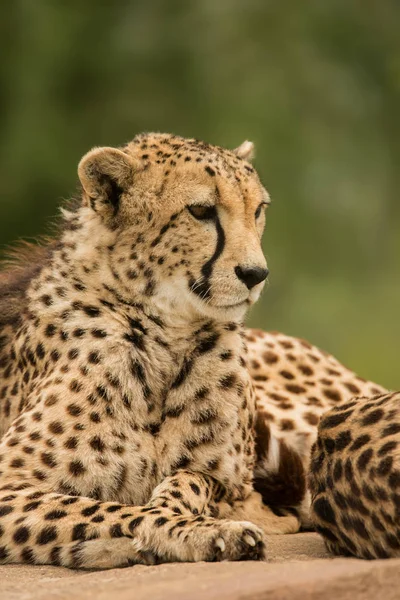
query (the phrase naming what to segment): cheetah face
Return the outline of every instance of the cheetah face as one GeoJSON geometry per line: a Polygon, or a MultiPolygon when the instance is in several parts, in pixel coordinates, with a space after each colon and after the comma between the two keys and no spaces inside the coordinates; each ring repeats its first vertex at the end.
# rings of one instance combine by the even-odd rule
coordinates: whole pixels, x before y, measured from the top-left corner
{"type": "Polygon", "coordinates": [[[269,198],[254,169],[246,159],[252,145],[246,142],[234,152],[193,140],[158,134],[148,134],[137,138],[121,150],[106,148],[93,150],[82,159],[79,170],[86,203],[117,233],[111,259],[113,270],[125,292],[131,299],[156,303],[166,312],[170,310],[187,317],[204,316],[221,319],[242,319],[247,309],[258,299],[269,271],[261,247],[261,238],[265,223],[265,209],[269,202],[269,198]]]}
{"type": "Polygon", "coordinates": [[[250,305],[258,299],[268,273],[265,260],[261,248],[261,239],[265,218],[265,208],[268,198],[262,190],[255,188],[245,202],[239,190],[235,190],[224,180],[206,180],[200,185],[196,184],[188,188],[189,195],[179,220],[179,236],[172,248],[184,253],[185,262],[182,269],[173,267],[170,278],[165,281],[164,285],[178,304],[182,299],[197,311],[211,317],[241,318],[250,305]]]}

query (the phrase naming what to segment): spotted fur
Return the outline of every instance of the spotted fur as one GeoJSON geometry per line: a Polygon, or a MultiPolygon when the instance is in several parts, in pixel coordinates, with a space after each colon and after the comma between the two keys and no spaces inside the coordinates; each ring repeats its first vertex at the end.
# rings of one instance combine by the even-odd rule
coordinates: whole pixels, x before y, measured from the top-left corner
{"type": "Polygon", "coordinates": [[[310,496],[306,482],[308,476],[311,447],[316,440],[318,423],[323,414],[333,407],[353,399],[355,395],[373,396],[385,391],[383,387],[363,379],[337,361],[334,357],[304,340],[287,336],[281,333],[256,330],[245,330],[248,349],[248,366],[255,390],[257,413],[257,461],[255,469],[254,486],[269,506],[278,511],[285,507],[296,508],[304,528],[313,528],[310,518],[310,496]]]}
{"type": "Polygon", "coordinates": [[[320,423],[317,441],[313,448],[310,478],[311,491],[313,496],[312,516],[318,531],[322,534],[329,549],[336,554],[351,555],[367,559],[400,557],[400,463],[399,459],[400,435],[399,392],[358,398],[339,406],[326,413],[320,423]]]}
{"type": "Polygon", "coordinates": [[[64,209],[59,235],[41,248],[20,251],[0,278],[0,561],[96,568],[174,561],[261,559],[265,556],[264,533],[290,533],[308,524],[307,461],[319,417],[326,409],[358,393],[379,393],[381,389],[356,377],[334,359],[301,340],[242,328],[245,310],[258,299],[268,272],[260,243],[269,197],[249,161],[252,145],[247,142],[234,151],[171,135],[145,134],[122,148],[98,148],[88,152],[79,165],[82,197],[64,209]]]}
{"type": "Polygon", "coordinates": [[[254,460],[254,395],[246,364],[246,351],[241,322],[248,306],[258,299],[267,271],[260,243],[268,197],[253,167],[245,160],[249,144],[232,151],[173,136],[152,134],[139,136],[124,148],[94,148],[78,165],[83,197],[64,211],[59,237],[30,258],[28,250],[0,279],[0,436],[0,561],[7,562],[51,563],[72,567],[96,568],[179,560],[260,559],[264,557],[263,532],[296,531],[299,522],[290,514],[280,519],[264,505],[252,487],[254,460]]]}

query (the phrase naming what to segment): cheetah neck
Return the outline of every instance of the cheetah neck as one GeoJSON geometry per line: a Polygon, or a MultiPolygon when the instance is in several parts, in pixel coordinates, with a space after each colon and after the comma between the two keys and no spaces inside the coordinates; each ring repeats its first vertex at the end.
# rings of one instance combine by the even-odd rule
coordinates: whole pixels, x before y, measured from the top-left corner
{"type": "MultiPolygon", "coordinates": [[[[21,325],[14,338],[15,352],[27,362],[32,358],[32,365],[23,383],[18,372],[13,375],[19,386],[18,401],[11,412],[23,409],[29,386],[35,385],[36,371],[46,369],[50,377],[54,370],[68,375],[79,363],[83,377],[88,377],[97,360],[97,353],[108,353],[106,372],[112,387],[115,372],[125,392],[110,399],[109,410],[123,421],[132,417],[123,400],[123,396],[130,393],[129,377],[135,372],[135,378],[143,383],[144,398],[135,401],[135,423],[144,426],[150,409],[154,423],[161,422],[166,411],[175,410],[174,399],[169,399],[169,391],[180,388],[181,382],[188,376],[197,358],[206,354],[220,346],[223,355],[239,362],[245,350],[240,327],[237,323],[218,322],[208,319],[186,320],[181,316],[173,320],[168,311],[162,312],[159,304],[152,299],[143,302],[141,295],[134,299],[129,298],[113,272],[108,258],[116,235],[105,228],[99,235],[97,223],[85,218],[85,224],[81,227],[78,219],[72,222],[73,227],[65,231],[49,262],[32,282],[28,290],[28,306],[21,325]],[[47,363],[41,357],[41,348],[45,344],[47,363]]],[[[184,396],[179,403],[190,402],[190,397],[184,396]]]]}

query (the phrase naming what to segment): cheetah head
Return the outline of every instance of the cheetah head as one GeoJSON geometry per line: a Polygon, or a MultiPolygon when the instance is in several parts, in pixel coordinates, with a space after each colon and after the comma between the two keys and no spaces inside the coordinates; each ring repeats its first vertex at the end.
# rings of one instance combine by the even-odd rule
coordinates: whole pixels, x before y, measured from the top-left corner
{"type": "Polygon", "coordinates": [[[191,318],[204,316],[220,319],[242,319],[246,311],[259,297],[268,273],[261,246],[261,238],[265,222],[265,208],[269,203],[269,197],[250,162],[253,144],[245,142],[233,152],[192,139],[159,134],[142,134],[122,148],[95,148],[83,157],[78,170],[83,189],[84,206],[95,215],[115,237],[110,258],[113,271],[124,294],[142,302],[157,303],[164,312],[172,311],[191,318]]]}

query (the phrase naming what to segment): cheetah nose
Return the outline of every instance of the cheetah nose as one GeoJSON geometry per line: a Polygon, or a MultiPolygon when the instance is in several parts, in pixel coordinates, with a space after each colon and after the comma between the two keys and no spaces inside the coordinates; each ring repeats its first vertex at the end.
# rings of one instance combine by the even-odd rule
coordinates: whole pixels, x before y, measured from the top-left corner
{"type": "Polygon", "coordinates": [[[238,278],[246,285],[248,289],[252,289],[256,285],[262,282],[268,277],[269,271],[267,268],[257,267],[248,267],[236,266],[234,270],[238,278]]]}

